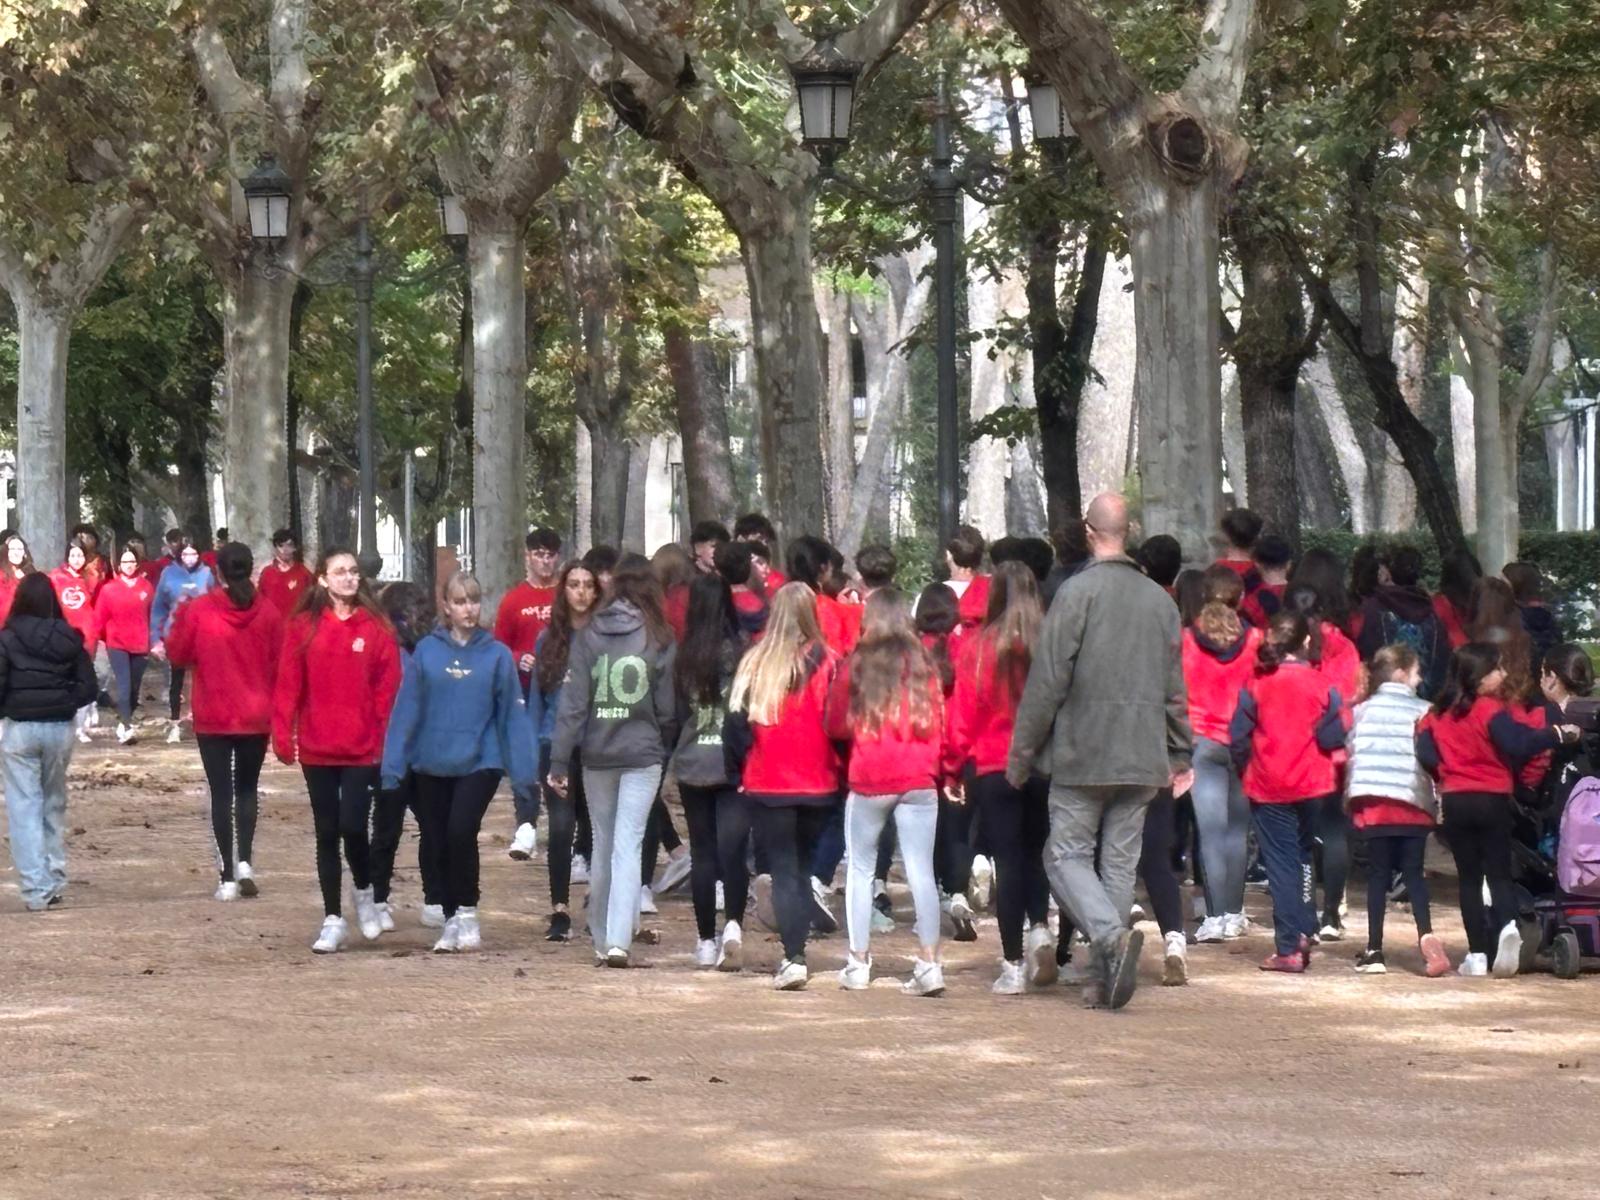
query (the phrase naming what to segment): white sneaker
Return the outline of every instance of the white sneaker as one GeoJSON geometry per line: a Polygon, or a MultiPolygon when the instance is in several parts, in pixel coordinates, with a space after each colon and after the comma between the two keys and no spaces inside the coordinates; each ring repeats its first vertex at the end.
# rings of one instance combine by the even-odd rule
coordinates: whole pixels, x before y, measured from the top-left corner
{"type": "Polygon", "coordinates": [[[311,948],[314,953],[321,954],[333,953],[342,949],[348,938],[348,928],[343,916],[327,916],[316,939],[311,948]]]}
{"type": "Polygon", "coordinates": [[[1203,920],[1207,915],[1207,911],[1203,892],[1195,892],[1191,897],[1190,905],[1191,913],[1191,919],[1198,921],[1203,920]]]}
{"type": "Polygon", "coordinates": [[[460,948],[460,925],[459,914],[448,918],[444,925],[440,936],[432,947],[433,953],[456,953],[460,948]]]}
{"type": "Polygon", "coordinates": [[[1164,935],[1164,961],[1162,982],[1164,986],[1181,986],[1187,983],[1186,938],[1182,932],[1174,930],[1164,935]]]}
{"type": "Polygon", "coordinates": [[[1343,940],[1344,932],[1342,926],[1331,924],[1324,924],[1319,931],[1318,937],[1321,942],[1336,942],[1343,940]]]}
{"type": "Polygon", "coordinates": [[[1229,940],[1235,940],[1246,936],[1250,931],[1252,927],[1250,920],[1243,912],[1224,914],[1224,939],[1229,940]]]}
{"type": "Polygon", "coordinates": [[[461,951],[475,951],[482,948],[481,930],[476,907],[461,907],[456,914],[457,928],[457,949],[461,951]]]}
{"type": "Polygon", "coordinates": [[[1146,914],[1142,905],[1136,902],[1131,906],[1130,913],[1130,924],[1136,924],[1145,919],[1146,914]]]}
{"type": "Polygon", "coordinates": [[[990,989],[995,995],[1025,995],[1026,987],[1023,963],[1002,960],[1000,973],[990,989]]]}
{"type": "Polygon", "coordinates": [[[233,881],[220,881],[213,899],[220,901],[236,901],[240,895],[239,883],[233,881]]]}
{"type": "Polygon", "coordinates": [[[181,724],[175,720],[169,723],[169,729],[166,739],[166,743],[170,745],[180,743],[181,739],[181,724]]]}
{"type": "Polygon", "coordinates": [[[718,941],[714,939],[702,939],[697,941],[694,956],[696,967],[703,969],[711,969],[717,967],[720,956],[720,947],[718,941]]]}
{"type": "Polygon", "coordinates": [[[973,857],[969,886],[968,897],[974,909],[981,911],[988,909],[993,886],[994,868],[990,859],[982,854],[973,857]]]}
{"type": "Polygon", "coordinates": [[[858,958],[853,952],[848,956],[846,964],[839,972],[838,979],[840,988],[846,990],[865,990],[870,986],[871,968],[870,956],[864,960],[858,958]]]}
{"type": "Polygon", "coordinates": [[[239,861],[235,866],[234,873],[235,879],[239,885],[240,895],[247,898],[253,898],[259,894],[259,888],[251,864],[246,861],[239,861]]]}
{"type": "Polygon", "coordinates": [[[605,965],[612,968],[627,968],[630,964],[630,955],[628,949],[621,947],[611,947],[605,952],[604,959],[605,965]]]}
{"type": "Polygon", "coordinates": [[[535,856],[537,844],[537,835],[535,825],[525,822],[518,826],[508,851],[509,857],[519,861],[527,861],[535,856]]]}
{"type": "Polygon", "coordinates": [[[378,917],[381,932],[393,932],[396,928],[390,903],[386,901],[375,905],[378,917]]]}
{"type": "Polygon", "coordinates": [[[784,958],[773,977],[773,990],[804,990],[808,981],[808,969],[804,962],[797,963],[784,958]]]}
{"type": "Polygon", "coordinates": [[[1227,916],[1220,917],[1207,917],[1200,923],[1195,935],[1197,943],[1206,944],[1219,943],[1227,940],[1227,916]]]}
{"type": "Polygon", "coordinates": [[[641,890],[639,909],[640,914],[658,914],[659,910],[655,904],[653,891],[649,885],[644,885],[641,890]]]}
{"type": "Polygon", "coordinates": [[[955,893],[950,898],[949,914],[953,927],[953,938],[957,941],[974,941],[977,937],[975,926],[975,914],[965,893],[955,893]]]}
{"type": "Polygon", "coordinates": [[[1487,977],[1489,973],[1487,955],[1480,953],[1469,953],[1464,958],[1457,970],[1458,975],[1466,977],[1487,977]]]}
{"type": "Polygon", "coordinates": [[[839,924],[828,903],[831,889],[814,876],[810,877],[813,901],[812,910],[812,927],[824,934],[837,933],[839,924]]]}
{"type": "Polygon", "coordinates": [[[572,859],[570,879],[571,883],[590,883],[589,861],[582,855],[575,854],[572,859]]]}
{"type": "Polygon", "coordinates": [[[442,905],[432,904],[424,904],[421,909],[420,924],[426,928],[443,928],[447,922],[444,915],[442,905]]]}
{"type": "Polygon", "coordinates": [[[875,934],[885,934],[895,932],[896,924],[892,915],[886,913],[874,906],[872,910],[871,923],[871,931],[875,934]]]}
{"type": "Polygon", "coordinates": [[[92,737],[85,726],[79,725],[76,730],[76,737],[78,741],[83,744],[90,744],[92,741],[92,737]]]}
{"type": "Polygon", "coordinates": [[[742,929],[738,922],[729,920],[725,925],[720,942],[718,956],[715,965],[717,970],[725,972],[738,972],[742,966],[742,929]]]}
{"type": "Polygon", "coordinates": [[[1512,978],[1519,972],[1523,939],[1514,919],[1505,925],[1499,935],[1492,973],[1497,978],[1512,978]]]}
{"type": "Polygon", "coordinates": [[[124,725],[119,721],[116,730],[116,737],[119,744],[124,745],[132,743],[136,738],[136,731],[133,727],[124,725]]]}
{"type": "Polygon", "coordinates": [[[662,870],[658,881],[654,883],[653,890],[659,894],[667,894],[677,889],[690,878],[692,863],[689,850],[684,846],[677,854],[669,856],[666,866],[662,870]]]}
{"type": "Polygon", "coordinates": [[[373,898],[372,887],[361,889],[353,889],[352,896],[356,912],[356,920],[363,937],[369,940],[374,940],[382,933],[381,925],[373,898]]]}
{"type": "Polygon", "coordinates": [[[1047,987],[1053,985],[1059,977],[1059,968],[1056,961],[1056,949],[1055,940],[1047,926],[1034,926],[1027,934],[1025,945],[1026,978],[1028,983],[1037,987],[1047,987]]]}
{"type": "Polygon", "coordinates": [[[902,993],[915,996],[939,996],[946,988],[941,964],[917,958],[914,962],[912,975],[901,984],[902,993]]]}

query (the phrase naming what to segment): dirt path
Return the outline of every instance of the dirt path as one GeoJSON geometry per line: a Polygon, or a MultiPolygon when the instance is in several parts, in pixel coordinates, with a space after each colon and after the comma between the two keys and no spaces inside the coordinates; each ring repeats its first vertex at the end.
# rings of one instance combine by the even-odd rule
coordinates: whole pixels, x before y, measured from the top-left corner
{"type": "MultiPolygon", "coordinates": [[[[296,772],[269,770],[256,858],[264,895],[229,906],[214,902],[205,807],[193,745],[110,749],[100,741],[74,763],[73,778],[110,780],[72,793],[69,903],[37,917],[22,912],[7,858],[0,913],[0,1197],[637,1197],[1185,1197],[1576,1197],[1593,1195],[1600,1159],[1589,1133],[1600,1104],[1596,982],[1427,980],[1416,976],[1407,917],[1391,914],[1391,975],[1375,980],[1349,970],[1359,942],[1343,942],[1302,978],[1264,977],[1254,968],[1269,939],[1192,950],[1189,988],[1144,987],[1124,1014],[1082,1012],[1068,990],[1016,999],[989,995],[998,937],[988,921],[976,946],[949,946],[951,989],[943,1000],[908,1000],[886,976],[868,994],[842,994],[824,977],[803,994],[772,994],[763,975],[721,976],[692,969],[693,928],[686,896],[666,899],[649,971],[594,970],[588,947],[539,941],[547,908],[544,867],[508,861],[509,802],[493,805],[483,839],[485,952],[437,959],[417,922],[414,841],[402,845],[400,931],[323,960],[307,951],[319,921],[307,809],[296,772]]],[[[900,931],[876,945],[880,965],[903,975],[913,948],[904,913],[900,931]]],[[[813,948],[813,971],[838,967],[845,947],[836,935],[813,948]]],[[[769,970],[778,947],[752,929],[748,956],[769,970]]],[[[1439,907],[1454,952],[1462,943],[1452,907],[1439,907]]]]}

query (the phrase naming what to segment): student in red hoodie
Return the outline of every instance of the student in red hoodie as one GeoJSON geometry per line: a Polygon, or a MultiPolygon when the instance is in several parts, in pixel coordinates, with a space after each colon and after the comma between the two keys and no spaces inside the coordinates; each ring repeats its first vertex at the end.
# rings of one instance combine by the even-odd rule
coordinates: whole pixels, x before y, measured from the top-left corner
{"type": "Polygon", "coordinates": [[[9,531],[3,538],[3,547],[0,551],[0,627],[9,614],[21,579],[37,570],[33,562],[31,554],[24,539],[17,533],[9,531]]]}
{"type": "Polygon", "coordinates": [[[401,667],[396,637],[372,597],[352,551],[333,547],[324,552],[315,573],[315,583],[287,625],[274,690],[272,732],[274,749],[282,763],[301,763],[314,818],[318,875],[326,917],[312,950],[319,954],[341,950],[349,936],[341,905],[340,842],[350,871],[359,926],[364,937],[372,941],[383,931],[371,888],[368,826],[388,718],[400,683],[401,667]]]}
{"type": "Polygon", "coordinates": [[[1242,615],[1258,628],[1264,628],[1271,616],[1281,608],[1283,597],[1287,587],[1294,554],[1292,545],[1284,538],[1275,534],[1266,534],[1258,539],[1251,555],[1255,568],[1255,581],[1253,587],[1247,582],[1248,593],[1241,609],[1242,615]]]}
{"type": "Polygon", "coordinates": [[[1444,629],[1451,651],[1459,648],[1470,640],[1467,628],[1470,619],[1473,591],[1477,581],[1483,577],[1483,571],[1476,557],[1466,550],[1445,556],[1441,564],[1438,591],[1433,595],[1432,606],[1444,629]]]}
{"type": "Polygon", "coordinates": [[[754,578],[754,564],[751,543],[731,541],[718,547],[715,557],[716,571],[730,587],[732,602],[741,632],[751,640],[759,638],[767,618],[768,604],[765,593],[754,578]]]}
{"type": "Polygon", "coordinates": [[[259,593],[250,581],[253,565],[250,549],[239,543],[228,543],[217,553],[221,587],[180,606],[164,645],[170,662],[193,671],[192,710],[196,740],[210,791],[212,826],[221,870],[215,898],[223,902],[259,894],[252,861],[258,810],[258,784],[272,725],[274,690],[282,648],[284,621],[276,606],[259,593]]]}
{"type": "Polygon", "coordinates": [[[995,572],[990,590],[989,609],[983,626],[964,637],[956,657],[954,686],[949,709],[947,775],[958,779],[970,765],[972,773],[965,786],[966,804],[980,811],[987,844],[993,850],[996,885],[995,904],[1003,955],[1000,975],[991,988],[998,995],[1021,995],[1029,982],[1044,987],[1059,978],[1054,943],[1047,925],[1049,892],[1042,859],[1049,829],[1048,780],[1034,775],[1021,791],[1011,786],[1004,774],[1018,704],[1026,681],[1042,617],[1036,578],[1022,563],[1007,562],[995,572]],[[1025,917],[1032,925],[1025,950],[1023,928],[1025,917]]]}
{"type": "Polygon", "coordinates": [[[801,535],[791,541],[788,552],[788,572],[791,580],[806,585],[814,594],[815,613],[821,635],[828,647],[841,657],[853,650],[856,624],[844,610],[846,606],[829,594],[827,585],[833,580],[832,547],[823,539],[810,535],[801,535]]]}
{"type": "Polygon", "coordinates": [[[280,528],[272,534],[273,557],[261,572],[256,586],[262,597],[271,603],[283,617],[290,615],[314,582],[311,572],[301,560],[300,549],[292,529],[280,528]]]}
{"type": "Polygon", "coordinates": [[[1578,730],[1573,726],[1533,727],[1517,718],[1504,701],[1506,679],[1502,651],[1490,642],[1469,642],[1452,654],[1443,688],[1417,730],[1417,759],[1437,783],[1441,798],[1441,814],[1460,879],[1460,906],[1470,949],[1458,972],[1466,976],[1512,977],[1518,972],[1522,943],[1516,922],[1517,908],[1511,872],[1512,796],[1521,767],[1543,753],[1578,740],[1578,730]],[[1481,891],[1486,880],[1490,895],[1489,913],[1485,913],[1481,891]]]}
{"type": "Polygon", "coordinates": [[[1262,532],[1264,523],[1262,518],[1247,508],[1234,508],[1224,514],[1219,524],[1219,534],[1213,540],[1222,553],[1215,563],[1234,571],[1245,583],[1248,592],[1258,579],[1253,552],[1262,532]]]}
{"type": "Polygon", "coordinates": [[[132,710],[136,705],[150,650],[150,614],[156,588],[143,573],[140,553],[129,544],[119,554],[117,575],[101,589],[96,602],[97,640],[106,646],[116,688],[115,697],[119,718],[116,734],[119,744],[127,744],[135,739],[132,710]]]}
{"type": "MultiPolygon", "coordinates": [[[[535,650],[540,636],[549,624],[558,591],[559,558],[562,542],[559,533],[541,526],[529,532],[525,539],[525,578],[503,596],[496,611],[493,636],[510,649],[525,693],[535,670],[535,650]]],[[[540,789],[536,787],[530,794],[517,789],[513,797],[516,827],[508,854],[515,860],[526,861],[532,858],[537,848],[536,831],[540,808],[540,789]]]]}
{"type": "Polygon", "coordinates": [[[738,518],[734,524],[733,537],[734,541],[750,543],[755,559],[756,580],[764,597],[771,598],[789,579],[771,561],[772,555],[779,547],[776,530],[769,519],[763,514],[754,511],[738,518]]]}
{"type": "Polygon", "coordinates": [[[916,913],[915,933],[922,951],[901,991],[909,995],[939,995],[945,986],[940,956],[940,902],[933,867],[938,815],[937,797],[943,774],[945,720],[943,691],[935,665],[913,630],[905,595],[892,588],[878,588],[866,601],[861,639],[834,679],[827,703],[826,727],[830,739],[850,744],[845,820],[847,851],[846,911],[850,953],[838,981],[847,990],[866,990],[871,978],[872,884],[881,834],[893,817],[916,913]]]}
{"type": "Polygon", "coordinates": [[[987,613],[990,578],[981,573],[986,544],[982,534],[971,525],[961,525],[946,545],[944,555],[948,576],[945,584],[957,595],[962,627],[967,630],[975,629],[984,622],[987,613]]]}
{"type": "MultiPolygon", "coordinates": [[[[95,657],[98,643],[98,625],[94,604],[98,590],[97,579],[89,571],[90,559],[84,546],[75,536],[68,544],[63,563],[48,574],[67,623],[79,634],[92,661],[95,657]]],[[[97,703],[92,701],[81,708],[75,719],[76,736],[79,742],[87,744],[91,741],[89,730],[97,721],[97,703]]]]}
{"type": "Polygon", "coordinates": [[[1319,632],[1298,613],[1281,611],[1270,620],[1258,653],[1260,671],[1243,689],[1229,729],[1230,751],[1242,777],[1272,895],[1276,952],[1260,964],[1262,970],[1297,973],[1308,969],[1317,928],[1311,897],[1312,831],[1316,805],[1337,787],[1331,751],[1345,745],[1342,698],[1311,665],[1318,649],[1319,632]]]}
{"type": "Polygon", "coordinates": [[[736,781],[750,808],[752,830],[772,875],[772,897],[785,954],[772,983],[777,990],[799,990],[807,984],[806,941],[814,910],[806,877],[820,837],[837,805],[843,765],[824,725],[825,704],[840,660],[823,640],[818,624],[816,592],[798,580],[782,587],[773,598],[766,634],[741,660],[731,686],[724,735],[731,780],[736,781]]]}

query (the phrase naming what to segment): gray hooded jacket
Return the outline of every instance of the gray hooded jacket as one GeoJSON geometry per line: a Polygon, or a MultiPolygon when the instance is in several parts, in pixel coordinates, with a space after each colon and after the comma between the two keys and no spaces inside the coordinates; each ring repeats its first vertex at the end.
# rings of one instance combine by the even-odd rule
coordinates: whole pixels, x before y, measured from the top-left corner
{"type": "Polygon", "coordinates": [[[568,775],[574,751],[581,749],[583,766],[594,768],[628,768],[662,765],[675,739],[674,644],[652,645],[641,612],[626,601],[615,601],[603,607],[573,641],[551,744],[551,775],[568,775]]]}

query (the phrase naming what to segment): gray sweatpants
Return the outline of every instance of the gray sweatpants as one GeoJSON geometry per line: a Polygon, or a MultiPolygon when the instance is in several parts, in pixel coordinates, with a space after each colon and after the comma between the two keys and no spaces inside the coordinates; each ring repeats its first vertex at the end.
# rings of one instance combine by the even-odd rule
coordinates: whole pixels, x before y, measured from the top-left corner
{"type": "Polygon", "coordinates": [[[1140,786],[1072,786],[1052,783],[1049,795],[1050,833],[1045,852],[1046,872],[1055,895],[1094,946],[1104,947],[1128,926],[1146,811],[1158,789],[1140,786]],[[1095,857],[1097,842],[1100,850],[1100,871],[1096,872],[1095,857]]]}
{"type": "Polygon", "coordinates": [[[1243,912],[1250,808],[1231,760],[1228,746],[1205,737],[1194,738],[1192,798],[1199,841],[1207,915],[1213,917],[1243,912]]]}
{"type": "Polygon", "coordinates": [[[941,914],[938,889],[934,878],[933,859],[938,813],[937,794],[930,788],[894,795],[864,795],[852,792],[846,797],[845,820],[847,866],[846,915],[850,949],[859,958],[866,958],[870,945],[873,887],[877,853],[881,834],[892,813],[896,827],[905,871],[913,897],[916,933],[920,946],[931,947],[939,942],[941,914]]]}
{"type": "Polygon", "coordinates": [[[613,948],[629,949],[637,927],[642,882],[641,851],[646,825],[663,772],[660,765],[636,768],[583,768],[583,782],[591,820],[593,843],[589,887],[588,924],[595,949],[602,954],[613,948]]]}

